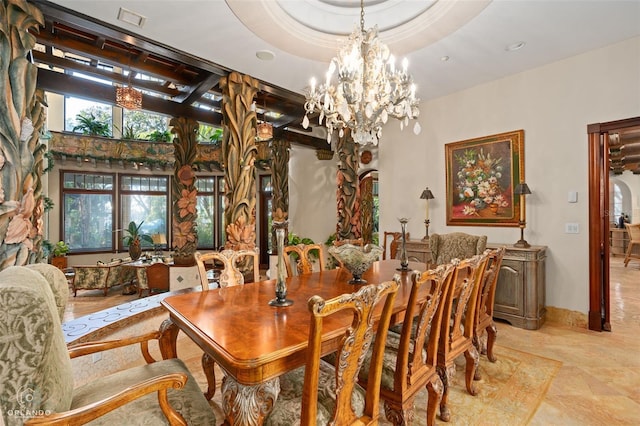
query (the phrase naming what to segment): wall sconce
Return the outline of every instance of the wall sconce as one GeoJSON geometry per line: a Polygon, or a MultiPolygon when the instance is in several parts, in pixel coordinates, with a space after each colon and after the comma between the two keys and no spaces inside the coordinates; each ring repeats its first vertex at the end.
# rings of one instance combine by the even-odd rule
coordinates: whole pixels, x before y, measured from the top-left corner
{"type": "Polygon", "coordinates": [[[521,235],[520,240],[515,243],[513,247],[526,248],[531,246],[524,238],[524,229],[526,224],[525,217],[525,196],[531,194],[531,192],[528,186],[525,182],[521,182],[521,183],[517,185],[514,191],[514,195],[519,195],[520,199],[520,219],[519,224],[521,235]]]}
{"type": "Polygon", "coordinates": [[[420,199],[422,199],[426,200],[426,209],[425,222],[424,220],[425,226],[425,237],[421,240],[425,241],[429,241],[429,225],[430,221],[429,216],[429,200],[434,199],[434,197],[432,193],[428,187],[421,193],[420,199]]]}

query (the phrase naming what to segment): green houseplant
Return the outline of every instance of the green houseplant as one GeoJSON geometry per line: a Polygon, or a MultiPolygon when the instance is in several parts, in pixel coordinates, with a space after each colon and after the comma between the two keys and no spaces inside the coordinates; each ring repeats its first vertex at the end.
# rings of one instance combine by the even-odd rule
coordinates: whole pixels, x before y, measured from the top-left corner
{"type": "Polygon", "coordinates": [[[128,234],[123,237],[123,244],[129,247],[128,251],[130,256],[132,260],[137,260],[141,256],[142,250],[141,245],[141,241],[149,242],[148,243],[153,245],[153,241],[150,235],[142,233],[140,229],[144,221],[141,221],[140,224],[136,225],[135,221],[131,221],[128,226],[124,231],[128,234]]]}
{"type": "Polygon", "coordinates": [[[63,269],[67,267],[67,261],[66,254],[70,251],[70,247],[65,242],[61,240],[56,243],[57,244],[51,245],[50,251],[52,255],[51,262],[52,265],[58,267],[59,269],[63,269]]]}
{"type": "Polygon", "coordinates": [[[76,119],[77,125],[72,128],[73,132],[79,131],[86,135],[100,136],[109,137],[111,132],[108,123],[101,121],[95,116],[93,112],[87,113],[81,113],[76,115],[76,119]]]}

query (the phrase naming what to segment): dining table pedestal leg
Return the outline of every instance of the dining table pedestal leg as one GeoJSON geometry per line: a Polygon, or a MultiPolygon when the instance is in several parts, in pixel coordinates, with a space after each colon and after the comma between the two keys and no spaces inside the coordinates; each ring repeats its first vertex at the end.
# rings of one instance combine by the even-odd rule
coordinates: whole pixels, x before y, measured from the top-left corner
{"type": "Polygon", "coordinates": [[[227,424],[234,426],[258,426],[263,424],[265,419],[271,412],[280,391],[280,383],[278,378],[271,379],[259,384],[251,386],[243,385],[239,383],[229,375],[225,375],[223,379],[221,388],[222,394],[222,408],[226,417],[227,424]]]}

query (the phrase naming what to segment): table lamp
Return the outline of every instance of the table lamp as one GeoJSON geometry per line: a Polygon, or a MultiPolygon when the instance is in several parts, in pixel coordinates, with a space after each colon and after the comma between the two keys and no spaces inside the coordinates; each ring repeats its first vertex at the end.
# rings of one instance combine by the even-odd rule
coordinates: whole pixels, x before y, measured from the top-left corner
{"type": "Polygon", "coordinates": [[[513,247],[526,248],[531,246],[524,238],[524,229],[526,225],[525,216],[525,196],[531,194],[531,192],[528,186],[525,182],[521,182],[521,183],[517,185],[514,191],[514,195],[519,195],[520,199],[520,217],[519,224],[521,235],[520,240],[515,243],[513,247]]]}
{"type": "Polygon", "coordinates": [[[429,222],[430,224],[429,215],[429,201],[430,199],[434,199],[434,197],[432,193],[428,187],[421,193],[420,199],[422,199],[426,200],[426,214],[424,224],[425,222],[425,237],[421,240],[425,241],[429,241],[429,222]]]}
{"type": "Polygon", "coordinates": [[[152,239],[154,246],[154,254],[157,256],[162,256],[162,254],[160,246],[166,245],[167,243],[166,235],[164,234],[158,233],[152,235],[152,239]]]}

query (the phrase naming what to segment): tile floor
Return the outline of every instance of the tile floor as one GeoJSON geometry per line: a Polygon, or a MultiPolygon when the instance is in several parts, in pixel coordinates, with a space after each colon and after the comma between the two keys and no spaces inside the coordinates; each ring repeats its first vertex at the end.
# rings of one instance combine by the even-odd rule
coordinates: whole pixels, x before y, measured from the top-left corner
{"type": "MultiPolygon", "coordinates": [[[[640,262],[632,261],[626,269],[620,257],[611,259],[611,332],[596,332],[547,321],[540,330],[532,331],[519,329],[502,322],[497,324],[499,344],[559,361],[563,363],[538,410],[529,424],[534,425],[640,425],[640,262]]],[[[91,297],[95,310],[107,308],[112,303],[124,303],[123,297],[110,296],[106,297],[91,297]]],[[[68,307],[67,319],[87,314],[87,306],[77,300],[68,307]],[[74,314],[74,306],[81,311],[74,314]]],[[[492,424],[491,419],[479,419],[478,424],[492,424]]]]}

